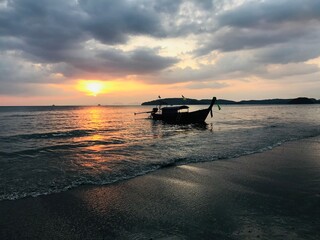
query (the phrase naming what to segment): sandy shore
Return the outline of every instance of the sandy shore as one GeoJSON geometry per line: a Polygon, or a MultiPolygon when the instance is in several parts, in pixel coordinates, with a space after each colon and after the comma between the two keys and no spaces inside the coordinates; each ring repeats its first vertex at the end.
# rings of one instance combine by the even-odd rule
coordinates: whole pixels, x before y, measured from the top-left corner
{"type": "Polygon", "coordinates": [[[320,137],[287,143],[266,152],[228,160],[172,167],[130,180],[107,186],[86,186],[62,193],[13,201],[0,201],[0,239],[143,239],[320,239],[320,137]]]}

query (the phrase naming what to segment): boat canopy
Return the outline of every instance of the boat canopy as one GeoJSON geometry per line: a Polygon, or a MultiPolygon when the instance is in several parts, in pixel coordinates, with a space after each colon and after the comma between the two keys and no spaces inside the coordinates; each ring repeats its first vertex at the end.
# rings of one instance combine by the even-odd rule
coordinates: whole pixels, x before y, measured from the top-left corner
{"type": "Polygon", "coordinates": [[[189,107],[184,105],[182,106],[168,107],[163,107],[162,110],[164,112],[177,112],[179,110],[185,109],[189,109],[189,107]]]}

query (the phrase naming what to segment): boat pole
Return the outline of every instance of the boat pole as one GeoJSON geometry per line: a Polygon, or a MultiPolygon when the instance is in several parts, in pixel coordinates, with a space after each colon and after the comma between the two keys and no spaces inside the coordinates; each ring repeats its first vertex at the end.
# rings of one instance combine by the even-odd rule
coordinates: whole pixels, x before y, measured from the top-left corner
{"type": "Polygon", "coordinates": [[[211,117],[212,119],[213,115],[212,108],[215,103],[216,99],[216,97],[213,97],[210,105],[208,109],[209,109],[211,117]]]}
{"type": "Polygon", "coordinates": [[[134,115],[148,113],[152,113],[154,111],[148,111],[146,112],[140,112],[134,113],[134,115]]]}

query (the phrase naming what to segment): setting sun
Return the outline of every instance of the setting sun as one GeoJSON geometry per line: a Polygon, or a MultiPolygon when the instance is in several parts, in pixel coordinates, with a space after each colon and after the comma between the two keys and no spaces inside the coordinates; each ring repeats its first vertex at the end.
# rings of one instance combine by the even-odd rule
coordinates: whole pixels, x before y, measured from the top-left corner
{"type": "Polygon", "coordinates": [[[87,95],[94,96],[98,96],[96,95],[101,94],[106,93],[107,87],[107,83],[100,81],[80,81],[78,86],[79,90],[87,93],[87,95]]]}
{"type": "MultiPolygon", "coordinates": [[[[115,80],[109,81],[93,80],[89,80],[79,79],[74,87],[77,90],[84,93],[89,96],[96,96],[106,94],[106,93],[111,94],[117,93],[117,97],[118,96],[125,93],[126,97],[128,92],[135,92],[140,91],[145,92],[148,88],[145,84],[135,81],[123,81],[125,80],[119,81],[115,80]]],[[[157,95],[158,91],[157,87],[157,92],[153,95],[157,95]]],[[[149,88],[148,93],[150,90],[149,88]]]]}
{"type": "Polygon", "coordinates": [[[88,91],[92,93],[93,96],[95,96],[100,93],[102,92],[103,88],[103,87],[102,83],[96,82],[91,82],[93,83],[88,83],[86,87],[88,91]]]}

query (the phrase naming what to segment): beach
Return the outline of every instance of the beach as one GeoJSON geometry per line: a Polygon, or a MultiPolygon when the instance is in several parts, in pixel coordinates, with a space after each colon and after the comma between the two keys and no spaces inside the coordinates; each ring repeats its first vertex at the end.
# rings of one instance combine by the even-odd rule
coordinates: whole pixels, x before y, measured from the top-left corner
{"type": "Polygon", "coordinates": [[[232,159],[167,167],[146,175],[104,186],[83,186],[60,193],[14,200],[5,200],[0,202],[0,239],[320,239],[320,136],[286,143],[264,152],[244,156],[232,159]]]}

